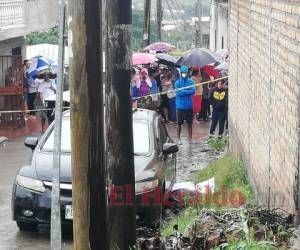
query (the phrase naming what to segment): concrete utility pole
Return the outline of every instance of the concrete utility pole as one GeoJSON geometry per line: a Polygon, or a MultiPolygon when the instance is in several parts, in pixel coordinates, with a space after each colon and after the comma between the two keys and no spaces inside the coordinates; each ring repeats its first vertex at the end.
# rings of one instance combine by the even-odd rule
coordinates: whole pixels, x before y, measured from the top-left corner
{"type": "Polygon", "coordinates": [[[157,0],[157,37],[158,41],[161,41],[162,37],[161,38],[161,33],[162,21],[163,15],[162,0],[157,0]]]}
{"type": "Polygon", "coordinates": [[[201,48],[203,46],[202,35],[202,0],[197,0],[197,14],[198,18],[196,35],[196,46],[197,48],[201,48]]]}
{"type": "Polygon", "coordinates": [[[143,36],[143,40],[142,47],[144,48],[150,44],[150,23],[151,5],[151,0],[144,0],[144,19],[143,36]]]}
{"type": "Polygon", "coordinates": [[[107,24],[106,67],[106,83],[105,87],[106,95],[106,113],[105,117],[106,131],[106,162],[109,173],[109,182],[111,190],[115,187],[118,192],[116,196],[122,195],[121,201],[118,200],[119,205],[112,205],[115,201],[111,194],[110,198],[109,223],[110,249],[134,249],[136,232],[135,223],[136,223],[135,204],[135,182],[134,159],[133,142],[132,119],[132,104],[130,92],[131,80],[131,41],[132,19],[131,0],[121,0],[117,1],[106,1],[107,24]]]}
{"type": "Polygon", "coordinates": [[[60,193],[60,180],[61,146],[61,138],[62,118],[63,100],[64,78],[64,59],[65,39],[66,5],[65,1],[61,0],[59,3],[60,10],[59,25],[59,40],[58,63],[58,82],[56,90],[55,116],[54,133],[53,161],[52,191],[51,202],[51,250],[61,250],[61,220],[60,193]]]}
{"type": "Polygon", "coordinates": [[[69,45],[72,49],[70,58],[71,111],[72,151],[72,196],[74,212],[73,230],[74,234],[74,250],[88,250],[109,249],[107,229],[107,204],[104,151],[103,99],[102,64],[102,0],[71,0],[69,3],[70,22],[69,45]]]}

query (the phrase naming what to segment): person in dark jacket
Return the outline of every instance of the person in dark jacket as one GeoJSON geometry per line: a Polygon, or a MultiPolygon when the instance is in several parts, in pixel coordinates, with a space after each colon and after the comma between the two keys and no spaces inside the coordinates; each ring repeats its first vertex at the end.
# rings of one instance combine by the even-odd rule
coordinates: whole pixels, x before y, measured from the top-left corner
{"type": "Polygon", "coordinates": [[[212,106],[213,108],[212,117],[212,121],[210,131],[210,135],[213,135],[215,131],[217,125],[219,124],[219,136],[222,136],[224,132],[225,121],[226,117],[228,102],[228,94],[227,90],[223,88],[224,83],[221,81],[219,81],[216,87],[212,89],[211,90],[209,94],[209,102],[212,106]]]}
{"type": "Polygon", "coordinates": [[[180,145],[182,144],[180,137],[181,131],[181,126],[184,122],[185,119],[188,125],[188,131],[189,141],[192,143],[196,143],[192,138],[192,132],[193,112],[193,108],[192,97],[194,94],[196,89],[195,88],[194,83],[192,79],[188,78],[188,69],[186,66],[182,66],[180,70],[180,79],[179,79],[175,82],[176,98],[177,119],[178,123],[177,136],[177,144],[180,145]],[[185,88],[186,89],[182,89],[180,88],[185,88]]]}

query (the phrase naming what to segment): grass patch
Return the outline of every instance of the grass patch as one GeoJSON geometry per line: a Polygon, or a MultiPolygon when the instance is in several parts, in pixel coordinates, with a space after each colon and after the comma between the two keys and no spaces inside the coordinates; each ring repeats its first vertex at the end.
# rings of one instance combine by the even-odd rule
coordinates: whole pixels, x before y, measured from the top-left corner
{"type": "Polygon", "coordinates": [[[227,250],[235,250],[239,249],[244,250],[273,250],[278,249],[271,243],[273,242],[265,241],[256,241],[253,239],[247,239],[249,240],[244,240],[237,242],[231,242],[224,244],[223,244],[219,247],[213,249],[216,250],[220,250],[225,248],[227,250]]]}
{"type": "MultiPolygon", "coordinates": [[[[216,187],[215,191],[221,193],[225,186],[228,194],[234,191],[238,191],[242,193],[245,202],[249,202],[252,197],[252,191],[250,186],[247,181],[246,174],[242,163],[231,155],[227,155],[209,164],[205,169],[198,171],[195,177],[195,182],[198,183],[209,179],[215,176],[216,187]]],[[[201,207],[189,207],[170,220],[166,220],[163,226],[162,233],[165,236],[170,236],[173,232],[173,227],[176,223],[179,228],[179,232],[182,234],[187,226],[196,218],[198,212],[201,207]]],[[[220,208],[224,208],[224,204],[219,201],[219,205],[214,203],[213,201],[208,204],[205,204],[204,199],[205,195],[203,195],[202,200],[202,207],[213,207],[216,209],[220,208]]],[[[232,204],[229,202],[227,202],[229,208],[232,204]]]]}
{"type": "Polygon", "coordinates": [[[225,148],[228,142],[227,138],[223,137],[222,138],[216,137],[210,137],[207,142],[209,146],[212,150],[221,151],[223,151],[225,148]]]}
{"type": "Polygon", "coordinates": [[[236,191],[240,191],[243,195],[246,201],[250,200],[252,196],[252,191],[250,186],[247,180],[245,171],[242,162],[230,155],[227,155],[218,160],[211,163],[205,169],[201,170],[196,174],[195,181],[197,182],[201,182],[213,177],[215,177],[216,187],[216,191],[222,191],[225,186],[228,192],[236,191]]]}
{"type": "Polygon", "coordinates": [[[164,236],[169,236],[173,234],[173,227],[174,225],[178,225],[178,230],[180,234],[184,234],[183,233],[185,229],[190,223],[196,219],[197,215],[197,209],[190,207],[189,207],[180,213],[175,217],[163,224],[163,228],[162,233],[164,236]]]}

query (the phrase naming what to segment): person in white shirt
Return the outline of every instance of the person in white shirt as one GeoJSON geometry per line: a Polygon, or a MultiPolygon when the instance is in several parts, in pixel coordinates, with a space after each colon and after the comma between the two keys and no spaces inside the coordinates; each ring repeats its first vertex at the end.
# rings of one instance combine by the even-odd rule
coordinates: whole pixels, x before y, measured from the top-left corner
{"type": "Polygon", "coordinates": [[[34,117],[35,115],[35,111],[32,111],[33,110],[35,110],[35,104],[36,94],[38,86],[38,82],[32,78],[30,77],[28,80],[27,98],[27,101],[28,109],[31,110],[30,112],[30,115],[34,117]]]}
{"type": "MultiPolygon", "coordinates": [[[[46,108],[45,101],[48,97],[56,93],[56,86],[53,80],[50,79],[49,74],[45,74],[44,79],[39,85],[38,88],[39,97],[42,104],[43,108],[46,108]]],[[[48,124],[50,125],[53,120],[53,110],[48,110],[46,111],[41,111],[41,120],[42,132],[43,134],[45,130],[45,126],[46,118],[48,119],[48,124]]]]}

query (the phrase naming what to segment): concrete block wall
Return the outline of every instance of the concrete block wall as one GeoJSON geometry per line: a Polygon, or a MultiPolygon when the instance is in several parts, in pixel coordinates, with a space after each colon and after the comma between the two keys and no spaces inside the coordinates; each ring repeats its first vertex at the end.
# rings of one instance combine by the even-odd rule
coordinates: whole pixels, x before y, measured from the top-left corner
{"type": "Polygon", "coordinates": [[[38,31],[43,31],[58,25],[59,12],[58,7],[58,1],[56,0],[27,0],[24,5],[25,19],[26,32],[28,33],[38,31]]]}
{"type": "Polygon", "coordinates": [[[0,41],[2,41],[26,35],[32,32],[47,30],[58,25],[58,0],[13,0],[15,1],[7,0],[0,0],[0,23],[3,25],[0,25],[0,41]]]}
{"type": "Polygon", "coordinates": [[[18,37],[10,39],[3,41],[0,42],[0,56],[8,56],[12,55],[12,49],[19,47],[23,48],[22,49],[22,57],[24,58],[26,53],[25,48],[25,39],[22,35],[21,37],[18,37]]]}
{"type": "Polygon", "coordinates": [[[230,87],[229,101],[230,137],[230,147],[232,152],[241,156],[246,165],[249,178],[255,190],[257,198],[262,204],[280,207],[292,212],[297,212],[298,208],[299,182],[299,134],[300,60],[300,2],[296,0],[253,0],[249,1],[231,0],[229,4],[229,41],[230,63],[229,75],[230,87]]]}

